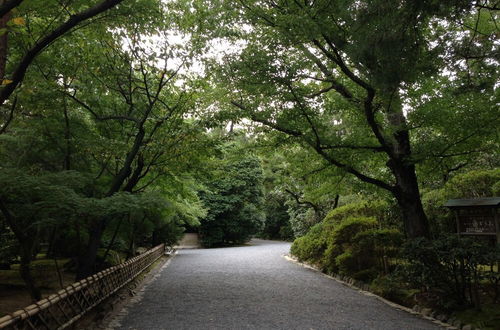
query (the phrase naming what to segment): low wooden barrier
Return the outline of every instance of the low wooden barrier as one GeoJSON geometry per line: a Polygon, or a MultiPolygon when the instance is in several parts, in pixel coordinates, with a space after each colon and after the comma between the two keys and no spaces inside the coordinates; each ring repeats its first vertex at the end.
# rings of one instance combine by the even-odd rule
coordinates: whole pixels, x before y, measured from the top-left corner
{"type": "Polygon", "coordinates": [[[165,245],[162,244],[119,265],[107,269],[85,279],[75,283],[44,299],[23,309],[6,316],[0,318],[0,329],[63,329],[69,326],[94,307],[117,291],[132,280],[143,271],[158,259],[165,253],[165,245]]]}

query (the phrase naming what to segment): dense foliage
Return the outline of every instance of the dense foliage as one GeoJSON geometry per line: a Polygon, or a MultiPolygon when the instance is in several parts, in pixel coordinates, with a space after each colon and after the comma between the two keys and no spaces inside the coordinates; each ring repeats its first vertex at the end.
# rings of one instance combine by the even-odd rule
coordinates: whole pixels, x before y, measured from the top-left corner
{"type": "Polygon", "coordinates": [[[484,300],[498,302],[498,269],[490,266],[499,254],[478,243],[447,236],[457,230],[454,216],[443,205],[447,199],[500,196],[498,33],[498,3],[493,1],[331,0],[304,1],[226,0],[182,0],[0,1],[0,268],[9,279],[19,272],[33,299],[38,300],[45,267],[64,259],[64,268],[79,278],[135,255],[139,250],[160,243],[175,244],[186,227],[199,233],[203,244],[208,247],[245,243],[254,236],[272,239],[294,240],[292,254],[327,271],[370,282],[379,293],[401,300],[416,292],[441,306],[480,305],[484,300]]]}
{"type": "Polygon", "coordinates": [[[365,201],[352,204],[348,204],[331,211],[322,222],[316,225],[305,235],[295,240],[290,251],[301,260],[315,264],[327,272],[348,275],[358,279],[373,280],[378,274],[389,273],[390,259],[397,257],[397,251],[403,240],[401,232],[396,228],[388,226],[389,221],[387,212],[388,204],[378,201],[369,202],[365,201]]]}
{"type": "Polygon", "coordinates": [[[161,1],[144,0],[131,3],[127,1],[101,1],[64,3],[39,1],[24,2],[6,17],[10,20],[1,33],[9,38],[0,40],[0,48],[9,52],[0,54],[3,81],[0,99],[10,93],[0,109],[0,223],[2,242],[12,242],[8,248],[2,248],[2,264],[20,263],[19,270],[34,300],[40,298],[39,284],[31,273],[31,264],[41,252],[48,258],[70,257],[67,267],[76,271],[76,278],[83,278],[109,265],[110,256],[134,256],[138,246],[149,246],[165,242],[172,244],[178,240],[185,224],[196,225],[205,212],[197,194],[199,184],[194,179],[200,172],[201,161],[211,153],[207,147],[215,143],[208,136],[199,119],[193,118],[198,91],[194,78],[188,77],[185,70],[188,66],[186,45],[169,42],[166,38],[166,28],[170,24],[161,1]],[[44,34],[63,30],[56,28],[66,20],[74,22],[74,13],[92,11],[93,5],[125,2],[117,6],[102,7],[106,15],[95,14],[98,18],[58,36],[39,50],[37,40],[44,40],[44,34]],[[25,74],[18,77],[19,65],[24,66],[25,74]],[[152,44],[149,38],[157,38],[164,42],[152,44]]]}
{"type": "Polygon", "coordinates": [[[439,190],[430,190],[423,195],[424,206],[432,224],[433,239],[420,238],[406,241],[388,202],[376,201],[367,201],[344,205],[331,211],[321,222],[314,226],[303,236],[294,241],[291,251],[298,259],[316,265],[328,273],[346,275],[355,279],[370,283],[378,293],[402,303],[411,304],[413,299],[407,296],[419,291],[417,301],[425,305],[442,310],[452,310],[474,306],[479,309],[482,303],[498,303],[500,298],[500,275],[497,264],[500,259],[500,249],[488,239],[461,238],[454,234],[456,227],[456,219],[447,208],[443,207],[444,202],[451,198],[462,197],[466,198],[491,196],[500,182],[499,171],[497,169],[472,171],[453,177],[439,190]]]}
{"type": "Polygon", "coordinates": [[[202,219],[199,231],[201,242],[205,247],[210,247],[244,243],[261,228],[264,216],[262,210],[262,186],[263,176],[260,161],[254,156],[250,155],[242,156],[238,154],[245,151],[239,148],[229,147],[218,161],[218,164],[212,179],[207,184],[207,190],[201,193],[201,198],[207,210],[207,216],[202,219]]]}

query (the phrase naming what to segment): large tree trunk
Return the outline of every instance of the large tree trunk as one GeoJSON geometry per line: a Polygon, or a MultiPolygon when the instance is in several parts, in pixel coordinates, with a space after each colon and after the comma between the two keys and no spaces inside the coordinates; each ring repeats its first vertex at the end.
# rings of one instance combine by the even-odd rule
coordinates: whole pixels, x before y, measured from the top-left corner
{"type": "Polygon", "coordinates": [[[421,201],[419,189],[414,164],[405,165],[403,162],[390,162],[389,166],[393,172],[396,178],[396,185],[393,194],[396,199],[402,214],[405,231],[408,237],[412,238],[419,237],[428,237],[430,236],[428,221],[423,208],[421,201]]]}
{"type": "Polygon", "coordinates": [[[85,278],[94,274],[98,250],[100,246],[101,242],[101,238],[106,226],[106,219],[100,219],[91,225],[89,236],[89,240],[84,254],[80,255],[78,262],[78,267],[76,277],[77,281],[85,278]]]}
{"type": "Polygon", "coordinates": [[[396,183],[392,192],[397,201],[402,214],[405,231],[407,236],[411,238],[430,236],[428,221],[422,206],[415,165],[412,159],[412,151],[410,137],[410,133],[404,113],[400,96],[396,93],[390,91],[385,93],[388,101],[386,115],[391,128],[394,132],[391,137],[385,137],[385,144],[389,150],[388,155],[390,159],[387,164],[395,177],[396,183]]]}

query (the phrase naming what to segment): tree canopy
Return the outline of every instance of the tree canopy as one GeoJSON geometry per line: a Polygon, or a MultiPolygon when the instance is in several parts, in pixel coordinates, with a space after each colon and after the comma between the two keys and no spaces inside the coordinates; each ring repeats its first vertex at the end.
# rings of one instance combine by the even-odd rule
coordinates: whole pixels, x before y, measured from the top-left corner
{"type": "Polygon", "coordinates": [[[438,206],[448,196],[498,194],[499,140],[498,5],[495,1],[375,0],[371,1],[157,0],[32,1],[0,0],[0,246],[0,266],[16,262],[34,300],[41,294],[29,266],[42,251],[49,258],[71,257],[70,266],[79,280],[109,265],[107,258],[112,251],[129,258],[137,253],[137,248],[165,242],[174,245],[186,228],[198,231],[206,247],[243,243],[255,236],[288,240],[303,236],[295,246],[305,256],[314,247],[325,250],[326,264],[349,271],[364,272],[348,263],[356,259],[380,270],[389,271],[383,260],[363,260],[359,251],[373,247],[383,259],[380,243],[394,249],[403,238],[434,237],[452,229],[449,215],[438,206]],[[342,241],[343,252],[326,249],[342,241]],[[360,235],[365,241],[355,242],[354,235],[360,235]],[[359,219],[349,219],[348,211],[359,219]]]}

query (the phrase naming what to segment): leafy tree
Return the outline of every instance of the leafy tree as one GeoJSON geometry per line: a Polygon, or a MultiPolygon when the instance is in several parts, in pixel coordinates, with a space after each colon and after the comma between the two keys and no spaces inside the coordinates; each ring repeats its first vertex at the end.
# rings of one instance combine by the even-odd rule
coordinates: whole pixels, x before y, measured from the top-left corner
{"type": "MultiPolygon", "coordinates": [[[[49,6],[41,7],[37,4],[31,7],[25,8],[22,0],[2,0],[0,3],[0,15],[1,19],[0,26],[3,36],[0,41],[0,77],[3,87],[0,91],[0,107],[6,102],[23,80],[26,72],[38,55],[53,42],[68,33],[78,25],[114,7],[124,0],[105,0],[82,7],[81,3],[71,5],[67,4],[60,4],[52,20],[46,20],[45,28],[40,30],[43,32],[31,40],[37,40],[26,47],[26,51],[19,58],[15,60],[11,70],[7,73],[6,67],[7,55],[9,48],[7,35],[9,32],[7,28],[12,10],[18,7],[21,10],[38,10],[44,14],[48,13],[46,9],[54,6],[49,6]],[[58,24],[54,29],[54,24],[58,24]]],[[[3,123],[0,132],[5,130],[11,119],[15,108],[15,100],[11,106],[11,110],[7,121],[3,123]]],[[[25,20],[21,15],[20,20],[15,18],[12,24],[19,25],[24,24],[25,20]]],[[[26,31],[34,31],[30,29],[26,31]]]]}
{"type": "MultiPolygon", "coordinates": [[[[184,63],[172,63],[172,58],[184,58],[183,49],[166,41],[155,51],[148,40],[159,33],[168,22],[157,1],[145,0],[139,10],[133,4],[120,6],[113,17],[109,16],[90,26],[73,31],[71,38],[56,39],[57,47],[50,47],[37,55],[37,60],[24,78],[23,86],[16,90],[15,117],[10,117],[8,129],[1,130],[0,149],[2,189],[0,196],[2,203],[1,221],[12,231],[20,248],[21,270],[34,299],[39,298],[39,290],[26,271],[43,242],[48,244],[48,255],[78,257],[78,279],[100,269],[98,255],[103,260],[116,247],[133,256],[136,244],[173,243],[179,236],[185,223],[196,225],[197,219],[205,214],[196,194],[197,186],[192,182],[211,141],[205,137],[204,126],[187,114],[193,107],[198,87],[179,72],[184,63]],[[71,173],[73,180],[64,180],[71,173]],[[179,88],[181,81],[186,91],[179,88]]],[[[44,28],[53,13],[57,12],[59,3],[36,10],[27,10],[26,20],[32,29],[28,34],[11,40],[12,61],[22,55],[22,51],[44,28]]],[[[73,2],[70,10],[82,9],[88,4],[73,2]]]]}
{"type": "Polygon", "coordinates": [[[263,210],[265,214],[265,220],[259,235],[260,237],[268,239],[274,239],[289,240],[294,238],[294,233],[290,221],[290,216],[288,213],[288,208],[286,205],[287,197],[277,190],[272,191],[266,191],[264,196],[265,196],[263,204],[263,210]]]}
{"type": "Polygon", "coordinates": [[[207,210],[207,216],[201,220],[199,231],[203,245],[209,247],[233,244],[240,244],[246,241],[260,229],[263,221],[263,213],[261,209],[262,197],[262,188],[263,174],[259,159],[252,155],[241,155],[243,149],[229,146],[222,156],[224,158],[218,160],[219,164],[211,180],[206,183],[207,189],[201,192],[201,198],[207,210]]]}
{"type": "Polygon", "coordinates": [[[248,27],[237,32],[237,37],[245,40],[244,50],[233,56],[227,55],[220,79],[234,92],[221,100],[234,104],[225,116],[235,119],[244,117],[289,136],[320,156],[328,163],[363,181],[389,193],[397,200],[408,237],[429,236],[428,221],[421,204],[416,165],[427,159],[438,156],[448,158],[458,154],[470,153],[491,139],[498,126],[498,117],[492,110],[495,106],[495,86],[490,77],[485,79],[478,68],[494,68],[494,32],[489,28],[494,24],[492,16],[482,15],[481,29],[470,29],[462,22],[479,13],[489,10],[460,1],[439,5],[431,1],[378,1],[362,2],[328,1],[300,2],[251,0],[227,3],[228,7],[236,9],[227,17],[248,27]],[[459,57],[459,46],[452,43],[465,28],[464,39],[471,44],[477,41],[484,56],[474,61],[476,70],[448,65],[450,59],[459,57]],[[419,132],[433,131],[433,123],[415,119],[428,111],[446,125],[447,135],[433,133],[430,139],[419,132]],[[441,107],[436,105],[453,99],[448,120],[442,120],[441,107]],[[463,79],[466,69],[472,72],[476,86],[463,79]],[[427,92],[434,81],[442,85],[431,94],[427,92]],[[462,123],[468,127],[467,134],[449,127],[460,127],[462,123]],[[481,106],[472,108],[480,89],[481,106]],[[448,23],[454,32],[450,34],[443,32],[448,23]],[[436,153],[434,141],[439,144],[440,152],[436,153]],[[465,91],[464,97],[453,97],[465,91]],[[475,113],[475,120],[471,120],[471,113],[475,113]]]}
{"type": "Polygon", "coordinates": [[[55,221],[63,221],[65,217],[77,212],[82,202],[75,190],[84,182],[77,173],[67,172],[61,172],[56,174],[46,173],[40,173],[36,175],[30,175],[16,169],[14,170],[4,170],[0,172],[0,194],[2,198],[0,205],[0,211],[5,221],[16,238],[19,245],[20,257],[20,273],[28,288],[33,300],[41,300],[41,294],[31,275],[30,264],[37,252],[38,245],[44,226],[55,221]]]}

